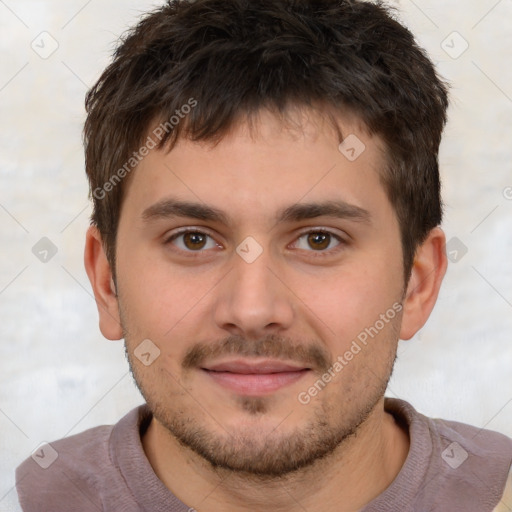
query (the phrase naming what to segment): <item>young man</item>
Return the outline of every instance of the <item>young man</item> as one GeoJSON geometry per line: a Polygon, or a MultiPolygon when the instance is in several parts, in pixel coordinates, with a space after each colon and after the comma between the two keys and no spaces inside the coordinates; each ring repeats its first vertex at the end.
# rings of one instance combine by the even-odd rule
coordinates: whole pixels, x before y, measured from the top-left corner
{"type": "Polygon", "coordinates": [[[95,210],[86,240],[85,263],[98,305],[101,331],[107,339],[124,339],[132,374],[147,403],[129,413],[115,426],[102,426],[47,445],[55,460],[44,469],[31,457],[17,469],[17,488],[24,511],[284,511],[453,511],[478,512],[510,510],[512,440],[500,434],[457,423],[426,418],[404,401],[384,398],[400,338],[409,339],[424,325],[435,303],[447,265],[439,195],[438,148],[446,118],[447,88],[411,35],[382,5],[350,0],[185,0],[173,1],[143,19],[118,48],[114,60],[87,96],[86,165],[95,210]]]}

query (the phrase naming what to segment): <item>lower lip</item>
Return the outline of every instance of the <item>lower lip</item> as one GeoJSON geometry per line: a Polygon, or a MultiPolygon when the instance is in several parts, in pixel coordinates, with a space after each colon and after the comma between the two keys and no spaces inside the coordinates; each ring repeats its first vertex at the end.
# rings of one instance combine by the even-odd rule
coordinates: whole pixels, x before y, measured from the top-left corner
{"type": "Polygon", "coordinates": [[[203,370],[206,374],[218,384],[234,392],[248,396],[258,396],[268,394],[276,391],[299,380],[311,371],[305,368],[304,370],[264,374],[242,374],[227,372],[220,372],[207,370],[203,370]]]}

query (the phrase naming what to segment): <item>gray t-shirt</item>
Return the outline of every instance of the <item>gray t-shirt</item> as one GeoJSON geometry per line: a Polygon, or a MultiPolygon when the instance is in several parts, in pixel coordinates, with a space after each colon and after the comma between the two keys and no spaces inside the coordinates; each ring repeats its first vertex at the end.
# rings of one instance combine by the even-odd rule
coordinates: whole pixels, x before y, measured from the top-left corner
{"type": "MultiPolygon", "coordinates": [[[[21,464],[15,472],[19,499],[24,512],[73,512],[77,511],[148,512],[190,512],[194,504],[184,504],[165,487],[155,474],[143,450],[140,438],[152,418],[147,406],[140,406],[130,412],[114,426],[100,426],[44,446],[21,464]]],[[[386,398],[385,407],[399,422],[408,428],[411,441],[410,450],[404,465],[396,478],[384,492],[363,508],[361,512],[445,512],[499,512],[512,510],[512,479],[510,475],[512,460],[512,439],[498,433],[455,422],[428,418],[418,412],[405,401],[386,398]]]]}

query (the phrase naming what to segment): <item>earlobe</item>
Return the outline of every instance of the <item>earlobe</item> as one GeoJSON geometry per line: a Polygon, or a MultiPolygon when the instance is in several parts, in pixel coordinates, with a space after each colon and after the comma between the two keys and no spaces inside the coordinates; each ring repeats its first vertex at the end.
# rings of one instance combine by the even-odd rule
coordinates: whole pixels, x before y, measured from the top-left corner
{"type": "Polygon", "coordinates": [[[123,338],[123,332],[120,321],[117,293],[113,279],[111,269],[104,250],[101,236],[98,230],[95,226],[90,226],[87,232],[84,256],[84,262],[86,271],[92,286],[99,313],[99,325],[102,333],[107,339],[116,340],[123,338]]]}
{"type": "Polygon", "coordinates": [[[403,303],[403,314],[400,335],[400,339],[410,339],[425,323],[430,315],[438,296],[441,284],[447,269],[447,260],[445,247],[446,243],[444,232],[437,226],[431,231],[423,244],[417,249],[407,290],[403,303]]]}

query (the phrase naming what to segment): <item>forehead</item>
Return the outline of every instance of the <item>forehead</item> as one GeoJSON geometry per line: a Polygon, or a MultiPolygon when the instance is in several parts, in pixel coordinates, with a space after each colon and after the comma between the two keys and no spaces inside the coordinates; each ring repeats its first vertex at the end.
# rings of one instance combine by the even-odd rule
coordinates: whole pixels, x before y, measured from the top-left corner
{"type": "Polygon", "coordinates": [[[359,206],[365,196],[374,199],[384,193],[380,177],[386,158],[382,142],[377,136],[370,136],[355,116],[347,115],[336,119],[340,132],[336,132],[326,113],[316,110],[296,109],[287,113],[286,120],[267,111],[261,111],[253,118],[238,122],[216,144],[209,141],[193,141],[181,137],[170,151],[152,150],[139,164],[130,178],[130,183],[125,194],[125,202],[140,212],[170,194],[181,199],[213,204],[224,210],[228,205],[245,211],[249,209],[263,215],[301,201],[340,200],[359,206]]]}

